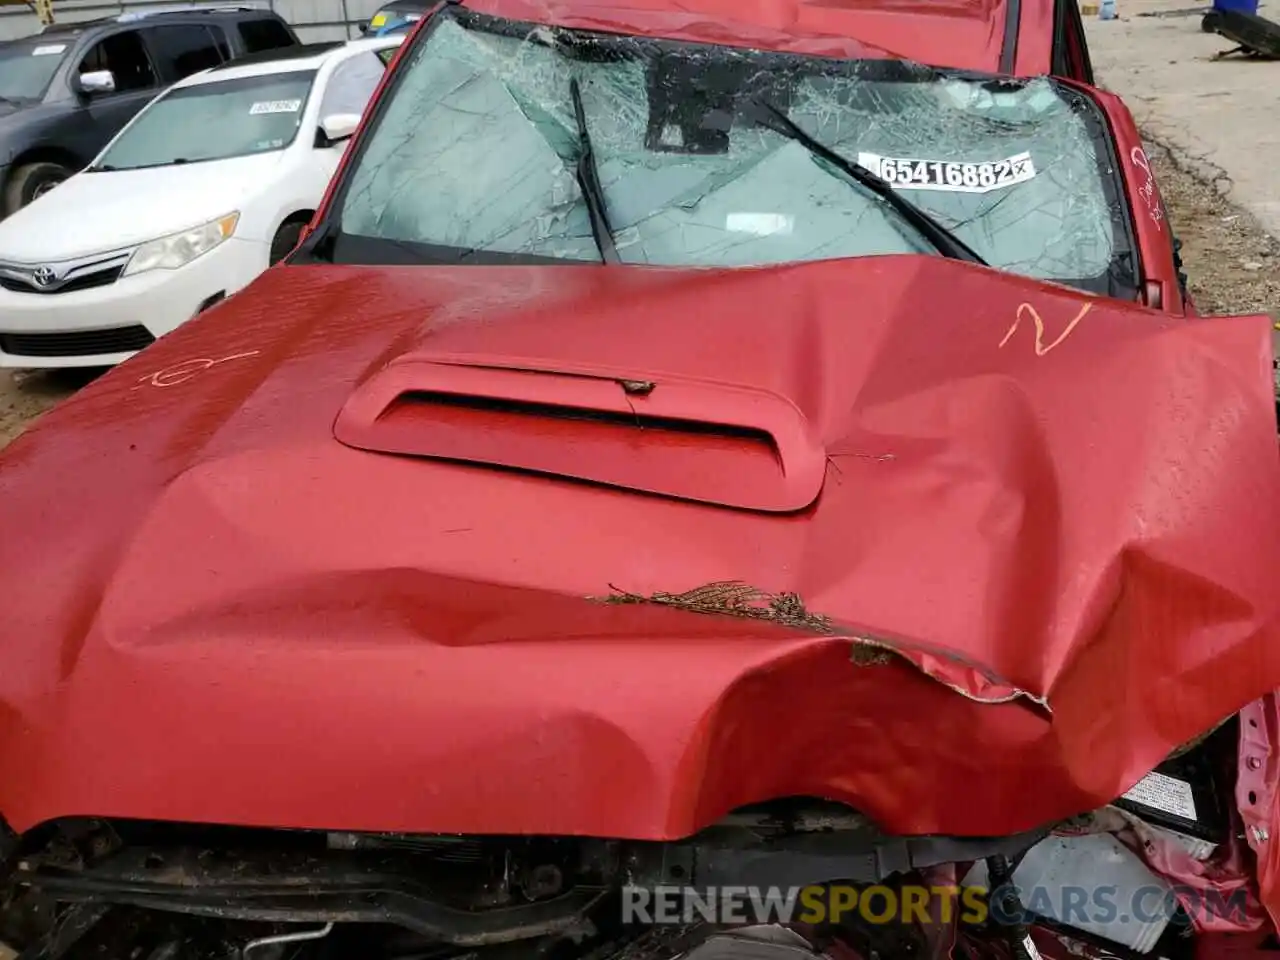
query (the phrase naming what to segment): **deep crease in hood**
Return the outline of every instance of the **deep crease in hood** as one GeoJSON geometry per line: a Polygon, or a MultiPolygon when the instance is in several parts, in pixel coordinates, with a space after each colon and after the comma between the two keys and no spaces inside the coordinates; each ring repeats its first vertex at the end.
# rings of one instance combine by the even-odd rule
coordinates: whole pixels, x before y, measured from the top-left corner
{"type": "Polygon", "coordinates": [[[737,271],[575,267],[280,267],[71,398],[0,454],[0,587],[7,599],[0,644],[0,812],[18,829],[68,814],[354,830],[566,834],[664,839],[687,835],[738,805],[806,794],[849,802],[895,832],[991,835],[1026,829],[1109,802],[1176,747],[1280,684],[1275,575],[1280,568],[1280,492],[1267,318],[1174,319],[1142,308],[939,258],[900,256],[737,271]],[[597,371],[658,384],[680,378],[767,392],[794,405],[828,458],[815,504],[793,514],[734,509],[518,470],[353,449],[333,436],[347,401],[405,356],[597,371]],[[828,633],[649,605],[600,603],[611,591],[675,593],[725,579],[799,597],[834,624],[828,633]],[[884,660],[853,655],[866,639],[902,652],[884,660]]]}

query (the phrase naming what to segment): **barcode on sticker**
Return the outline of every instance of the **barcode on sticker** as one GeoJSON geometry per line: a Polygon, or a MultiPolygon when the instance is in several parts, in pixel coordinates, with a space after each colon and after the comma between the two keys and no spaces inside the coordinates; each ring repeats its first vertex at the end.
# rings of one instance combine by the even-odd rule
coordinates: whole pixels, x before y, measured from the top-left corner
{"type": "Polygon", "coordinates": [[[1193,792],[1189,782],[1175,778],[1156,772],[1151,772],[1123,795],[1123,799],[1171,814],[1193,822],[1197,820],[1193,792]]]}
{"type": "Polygon", "coordinates": [[[256,102],[251,105],[250,115],[289,113],[297,113],[300,109],[302,101],[297,99],[281,100],[256,102]]]}
{"type": "Polygon", "coordinates": [[[1001,160],[984,162],[967,162],[885,157],[874,153],[860,152],[857,162],[896,188],[974,193],[983,193],[1008,187],[1034,178],[1036,171],[1030,153],[1026,152],[1001,160]]]}

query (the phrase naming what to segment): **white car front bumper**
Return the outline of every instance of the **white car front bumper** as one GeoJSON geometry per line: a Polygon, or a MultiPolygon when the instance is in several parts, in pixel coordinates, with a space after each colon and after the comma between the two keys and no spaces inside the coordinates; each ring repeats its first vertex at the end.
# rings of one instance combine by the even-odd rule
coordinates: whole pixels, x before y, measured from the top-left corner
{"type": "Polygon", "coordinates": [[[0,284],[0,368],[96,367],[116,365],[192,317],[220,293],[228,297],[249,283],[267,267],[268,244],[232,237],[205,255],[176,270],[159,269],[120,278],[105,285],[47,293],[17,291],[0,284]]]}

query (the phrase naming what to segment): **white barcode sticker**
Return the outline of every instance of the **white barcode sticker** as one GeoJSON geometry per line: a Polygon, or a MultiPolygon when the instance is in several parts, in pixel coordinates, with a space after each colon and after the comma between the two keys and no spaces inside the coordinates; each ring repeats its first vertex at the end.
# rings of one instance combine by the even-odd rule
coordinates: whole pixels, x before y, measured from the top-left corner
{"type": "Polygon", "coordinates": [[[47,56],[61,54],[66,50],[66,44],[37,45],[32,51],[32,56],[47,56]]]}
{"type": "Polygon", "coordinates": [[[1124,794],[1123,798],[1194,822],[1197,818],[1192,788],[1189,782],[1167,776],[1157,772],[1151,772],[1124,794]]]}
{"type": "Polygon", "coordinates": [[[296,113],[300,110],[302,101],[297,99],[281,100],[256,102],[251,105],[250,115],[290,113],[296,113]]]}
{"type": "Polygon", "coordinates": [[[1011,186],[1034,178],[1036,171],[1030,153],[1026,152],[998,161],[976,162],[943,161],[907,158],[892,158],[861,151],[857,162],[896,188],[971,193],[983,193],[1011,186]]]}

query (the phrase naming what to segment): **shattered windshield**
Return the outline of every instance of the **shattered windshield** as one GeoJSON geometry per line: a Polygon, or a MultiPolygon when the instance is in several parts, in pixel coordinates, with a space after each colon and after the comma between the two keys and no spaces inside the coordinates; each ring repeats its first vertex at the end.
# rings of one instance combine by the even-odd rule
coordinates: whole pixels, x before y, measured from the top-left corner
{"type": "Polygon", "coordinates": [[[1082,97],[1050,80],[1015,81],[967,78],[900,61],[848,61],[518,24],[447,7],[409,49],[337,200],[335,252],[353,262],[402,262],[408,249],[435,263],[479,259],[600,261],[578,163],[584,152],[571,89],[576,81],[602,205],[620,262],[676,266],[739,266],[936,250],[893,207],[796,139],[759,119],[776,110],[824,147],[877,173],[993,265],[1031,276],[1108,290],[1130,269],[1128,233],[1115,197],[1108,146],[1082,97]]]}

